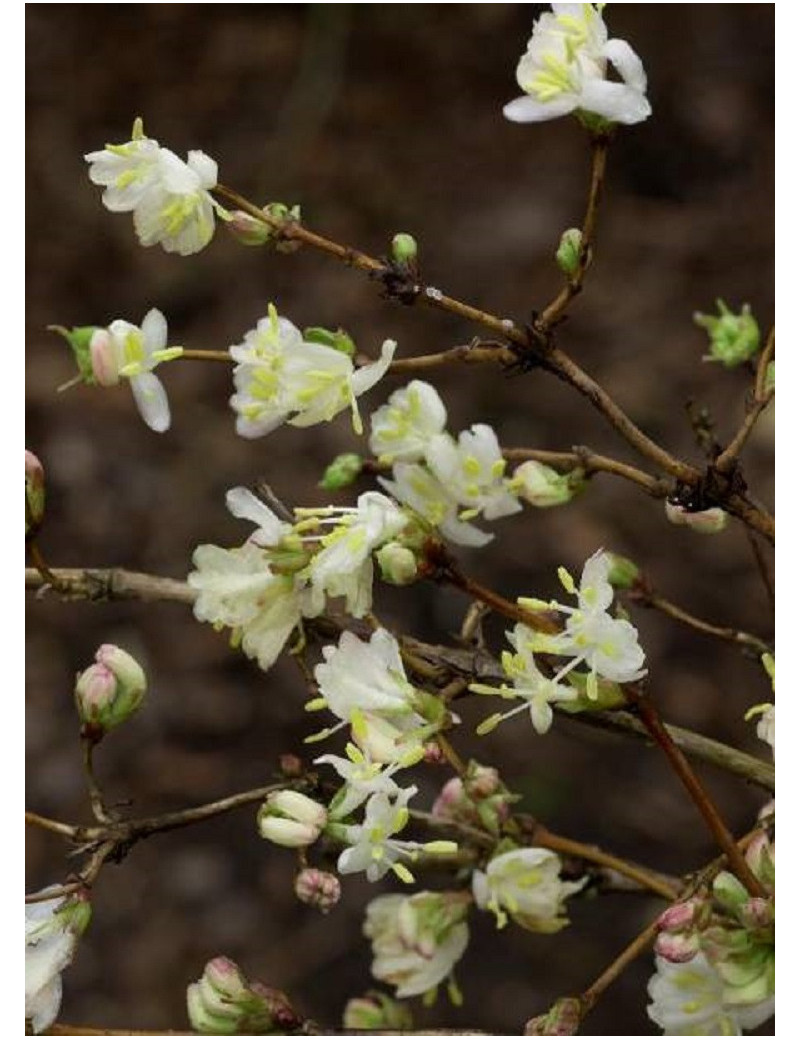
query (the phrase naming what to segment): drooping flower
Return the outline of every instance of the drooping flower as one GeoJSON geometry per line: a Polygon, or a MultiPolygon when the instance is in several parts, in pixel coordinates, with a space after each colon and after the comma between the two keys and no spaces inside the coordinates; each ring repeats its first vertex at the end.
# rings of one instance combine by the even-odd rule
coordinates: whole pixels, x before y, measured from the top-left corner
{"type": "Polygon", "coordinates": [[[492,716],[479,728],[479,732],[488,732],[490,723],[492,729],[500,722],[527,709],[530,713],[531,721],[536,732],[541,735],[551,728],[553,717],[552,703],[575,701],[578,697],[578,690],[547,677],[539,670],[530,647],[532,640],[536,641],[536,633],[520,622],[505,635],[516,652],[503,651],[501,661],[504,673],[514,684],[510,687],[506,684],[496,687],[478,683],[469,685],[471,691],[510,699],[522,698],[522,703],[506,712],[492,716]]]}
{"type": "Polygon", "coordinates": [[[383,342],[380,360],[356,369],[348,352],[317,342],[309,342],[289,320],[279,316],[275,307],[271,303],[267,316],[258,322],[256,328],[246,332],[243,343],[230,347],[231,358],[237,363],[234,372],[235,393],[229,402],[237,415],[237,433],[251,439],[267,434],[285,422],[298,427],[305,427],[330,420],[347,408],[351,408],[354,428],[360,434],[362,425],[356,399],[377,383],[386,372],[396,349],[396,343],[390,339],[383,342]]]}
{"type": "Polygon", "coordinates": [[[153,307],[145,316],[140,327],[120,319],[114,321],[106,328],[95,328],[89,343],[92,373],[97,384],[106,387],[116,385],[122,377],[129,379],[139,412],[147,425],[156,432],[164,432],[169,428],[171,420],[168,398],[162,383],[152,370],[159,364],[181,356],[184,348],[167,346],[167,323],[162,313],[153,307]]]}
{"type": "Polygon", "coordinates": [[[439,531],[443,536],[456,544],[477,547],[485,546],[494,536],[484,532],[459,517],[458,503],[444,484],[423,464],[396,462],[393,468],[393,481],[382,477],[378,478],[379,483],[400,502],[408,506],[428,524],[439,531]]]}
{"type": "Polygon", "coordinates": [[[556,932],[569,924],[564,909],[564,900],[585,886],[585,879],[575,882],[560,881],[561,861],[555,853],[547,849],[530,847],[515,849],[494,857],[489,863],[485,872],[477,870],[473,872],[473,892],[478,907],[495,913],[499,928],[506,924],[509,916],[517,923],[531,931],[546,933],[556,932]]]}
{"type": "Polygon", "coordinates": [[[364,933],[372,941],[373,953],[372,974],[378,980],[395,986],[398,999],[417,996],[434,989],[451,974],[466,948],[470,937],[466,921],[468,902],[460,892],[436,892],[420,891],[409,897],[390,895],[377,897],[368,904],[364,933]]]}
{"type": "MultiPolygon", "coordinates": [[[[59,897],[26,903],[25,912],[26,953],[25,960],[25,1018],[30,1021],[34,1033],[39,1034],[48,1029],[56,1019],[59,1011],[62,993],[61,972],[72,962],[78,941],[88,925],[91,917],[91,904],[81,895],[65,898],[59,897]]],[[[45,889],[35,895],[45,895],[49,890],[45,889]]]]}
{"type": "Polygon", "coordinates": [[[373,413],[370,420],[372,430],[369,442],[370,450],[383,462],[392,463],[396,461],[414,462],[424,458],[427,446],[434,436],[443,433],[447,419],[446,409],[436,389],[430,384],[421,380],[415,380],[392,393],[387,403],[373,413]]]}
{"type": "Polygon", "coordinates": [[[645,120],[652,112],[645,94],[647,82],[641,60],[626,41],[608,38],[608,32],[601,14],[601,4],[552,4],[552,13],[544,13],[535,23],[526,52],[519,61],[516,73],[517,82],[525,93],[504,107],[504,117],[515,122],[538,122],[575,112],[579,115],[596,116],[610,123],[634,124],[645,120]],[[606,77],[609,61],[623,81],[612,82],[606,77]]]}
{"type": "Polygon", "coordinates": [[[370,796],[366,804],[363,823],[342,826],[342,834],[348,846],[340,855],[337,862],[337,870],[342,874],[365,872],[367,879],[372,882],[379,880],[391,869],[406,884],[415,879],[400,859],[416,859],[420,853],[447,854],[457,851],[457,845],[451,841],[418,842],[398,839],[393,836],[405,828],[409,819],[408,803],[417,791],[416,785],[398,791],[392,798],[380,791],[370,796]]]}
{"type": "Polygon", "coordinates": [[[566,591],[578,598],[578,607],[568,607],[554,601],[548,605],[536,600],[519,599],[520,604],[536,609],[546,606],[567,614],[564,630],[557,635],[531,634],[530,647],[535,651],[567,656],[573,658],[554,677],[553,682],[558,682],[578,666],[585,665],[589,668],[586,691],[591,700],[597,697],[597,676],[618,683],[633,682],[647,673],[641,668],[645,655],[639,644],[637,630],[628,620],[613,617],[607,612],[613,603],[614,590],[608,578],[614,561],[609,554],[599,550],[584,565],[579,588],[564,568],[559,568],[559,577],[566,591]]]}
{"type": "Polygon", "coordinates": [[[169,150],[159,146],[158,142],[145,136],[141,119],[134,121],[131,141],[86,154],[85,159],[90,165],[89,176],[94,183],[104,186],[103,203],[111,212],[132,212],[136,232],[141,244],[146,247],[159,243],[165,251],[188,255],[198,252],[208,244],[214,233],[215,211],[224,212],[209,192],[217,183],[217,163],[200,150],[190,151],[186,162],[169,150]]]}
{"type": "Polygon", "coordinates": [[[506,466],[494,430],[488,424],[476,424],[460,434],[457,442],[447,434],[440,434],[432,438],[428,444],[425,455],[426,461],[432,473],[458,503],[465,508],[467,514],[460,517],[466,520],[481,513],[488,521],[518,512],[523,508],[517,498],[508,490],[508,482],[503,479],[506,466]]]}

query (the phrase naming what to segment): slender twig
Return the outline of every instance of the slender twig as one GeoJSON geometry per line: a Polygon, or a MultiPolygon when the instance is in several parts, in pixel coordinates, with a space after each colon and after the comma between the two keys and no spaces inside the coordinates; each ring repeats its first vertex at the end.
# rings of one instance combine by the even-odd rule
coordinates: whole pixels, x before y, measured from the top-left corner
{"type": "Polygon", "coordinates": [[[725,450],[720,453],[715,462],[714,467],[720,473],[729,473],[736,467],[741,451],[763,412],[774,399],[774,390],[765,390],[767,368],[774,354],[775,342],[775,331],[773,327],[760,355],[750,401],[743,422],[725,450]]]}
{"type": "Polygon", "coordinates": [[[233,360],[231,356],[227,351],[215,350],[184,349],[178,360],[189,360],[217,362],[232,364],[233,360]]]}
{"type": "MultiPolygon", "coordinates": [[[[479,1030],[465,1028],[449,1029],[430,1028],[422,1030],[385,1030],[327,1029],[308,1022],[294,1035],[369,1036],[396,1036],[400,1035],[419,1036],[434,1036],[438,1035],[449,1036],[492,1035],[479,1030]]],[[[190,1030],[163,1030],[101,1029],[85,1026],[76,1026],[64,1023],[55,1023],[47,1030],[45,1035],[104,1036],[121,1036],[170,1035],[183,1036],[199,1035],[190,1030]]]]}
{"type": "Polygon", "coordinates": [[[616,459],[598,454],[585,447],[575,447],[571,452],[563,452],[524,448],[504,448],[501,453],[508,461],[517,462],[534,460],[559,469],[582,468],[587,477],[600,471],[624,478],[640,486],[650,495],[657,498],[665,498],[672,486],[665,480],[656,478],[633,466],[616,459]]]}
{"type": "Polygon", "coordinates": [[[45,584],[52,586],[55,589],[60,590],[59,584],[59,580],[49,567],[37,543],[33,538],[29,538],[27,545],[34,566],[41,576],[45,584]]]}
{"type": "Polygon", "coordinates": [[[94,751],[97,745],[96,741],[90,737],[83,736],[83,759],[84,773],[88,790],[92,812],[98,823],[105,824],[112,822],[112,818],[106,809],[103,794],[97,781],[94,769],[94,751]]]}
{"type": "MultiPolygon", "coordinates": [[[[191,604],[197,595],[185,582],[121,569],[60,569],[56,572],[59,579],[69,590],[66,598],[125,600],[137,599],[147,601],[163,600],[191,604]]],[[[775,790],[773,766],[710,738],[676,726],[667,726],[668,731],[677,745],[690,755],[771,791],[775,790]]],[[[450,672],[473,679],[503,681],[504,675],[497,661],[485,652],[428,644],[411,637],[403,637],[403,647],[429,664],[434,675],[450,672]]],[[[649,740],[648,732],[639,720],[627,713],[616,711],[597,711],[564,716],[577,724],[612,730],[649,740]]],[[[39,590],[45,584],[36,569],[26,569],[26,587],[39,590]]],[[[539,615],[522,612],[526,624],[539,615]]],[[[322,625],[322,619],[315,619],[315,624],[322,625]]]]}
{"type": "Polygon", "coordinates": [[[730,627],[716,625],[697,617],[646,587],[646,585],[638,585],[633,588],[629,596],[631,601],[644,607],[658,610],[665,615],[699,632],[755,650],[760,654],[771,651],[770,645],[764,640],[752,634],[730,627]]]}
{"type": "Polygon", "coordinates": [[[609,140],[604,136],[593,137],[592,146],[591,173],[589,193],[581,233],[581,241],[576,268],[558,294],[543,310],[536,324],[545,331],[551,328],[560,320],[573,297],[581,291],[585,274],[590,263],[598,213],[601,191],[605,175],[608,154],[609,140]]]}
{"type": "Polygon", "coordinates": [[[749,526],[745,526],[744,530],[756,563],[757,568],[771,608],[774,614],[775,606],[775,593],[774,580],[763,548],[749,526]]]}
{"type": "Polygon", "coordinates": [[[72,825],[46,817],[34,812],[26,810],[25,815],[25,823],[72,840],[76,840],[82,829],[72,825]]]}

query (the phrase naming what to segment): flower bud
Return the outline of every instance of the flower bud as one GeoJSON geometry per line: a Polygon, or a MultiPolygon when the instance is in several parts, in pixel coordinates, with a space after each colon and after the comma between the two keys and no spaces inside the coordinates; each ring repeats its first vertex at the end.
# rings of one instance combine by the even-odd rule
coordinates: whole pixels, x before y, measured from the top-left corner
{"type": "Polygon", "coordinates": [[[581,1001],[576,998],[560,998],[545,1014],[529,1020],[526,1024],[523,1035],[576,1035],[581,1023],[582,1015],[581,1001]]]}
{"type": "Polygon", "coordinates": [[[658,927],[663,932],[677,933],[685,930],[698,923],[700,912],[706,905],[702,899],[692,898],[675,904],[664,911],[658,919],[658,927]]]}
{"type": "Polygon", "coordinates": [[[327,821],[327,811],[323,806],[299,792],[293,791],[279,791],[269,795],[258,812],[258,828],[262,837],[284,847],[304,847],[316,841],[327,821]]]}
{"type": "Polygon", "coordinates": [[[319,484],[321,488],[330,491],[337,491],[349,486],[356,480],[362,471],[363,463],[362,457],[355,453],[345,453],[337,456],[327,467],[319,484]]]}
{"type": "Polygon", "coordinates": [[[304,767],[302,759],[298,756],[291,753],[285,753],[280,756],[279,761],[280,770],[284,777],[295,779],[302,776],[304,772],[304,767]]]}
{"type": "Polygon", "coordinates": [[[120,374],[120,363],[113,337],[107,329],[98,328],[94,330],[89,343],[89,351],[93,381],[103,387],[115,386],[119,382],[120,374]]]}
{"type": "Polygon", "coordinates": [[[759,350],[760,334],[758,325],[751,313],[749,305],[745,304],[739,314],[733,313],[722,300],[718,298],[716,302],[720,316],[707,315],[695,313],[694,318],[695,324],[706,329],[709,337],[710,353],[702,360],[717,361],[727,367],[734,367],[744,362],[759,350]]]}
{"type": "Polygon", "coordinates": [[[717,900],[728,910],[737,913],[748,899],[748,893],[744,886],[732,873],[725,871],[717,875],[714,880],[712,886],[713,893],[717,900]]]}
{"type": "Polygon", "coordinates": [[[219,995],[230,1001],[234,1001],[246,995],[247,991],[247,984],[245,978],[236,964],[230,958],[219,956],[209,961],[205,968],[203,978],[219,995]]]}
{"type": "Polygon", "coordinates": [[[560,474],[555,470],[535,460],[528,460],[517,467],[509,483],[509,490],[530,504],[538,508],[551,508],[568,502],[583,488],[582,470],[575,470],[566,474],[560,474]]]}
{"type": "Polygon", "coordinates": [[[391,252],[392,260],[399,265],[408,267],[416,263],[418,255],[418,246],[414,237],[406,233],[398,233],[393,236],[391,244],[391,252]]]}
{"type": "Polygon", "coordinates": [[[739,909],[739,917],[745,927],[751,930],[769,930],[774,927],[775,919],[775,906],[771,900],[758,897],[752,897],[739,909]]]}
{"type": "Polygon", "coordinates": [[[347,1029],[398,1031],[412,1030],[413,1026],[413,1018],[410,1009],[403,1003],[377,991],[370,991],[362,997],[350,998],[344,1010],[343,1027],[347,1029]]]}
{"type": "Polygon", "coordinates": [[[684,963],[694,958],[700,948],[700,938],[697,932],[672,933],[663,932],[655,939],[654,948],[656,954],[673,963],[684,963]]]}
{"type": "Polygon", "coordinates": [[[25,478],[26,518],[25,529],[26,537],[37,530],[43,521],[45,509],[45,480],[43,467],[37,456],[26,449],[25,454],[25,478]]]}
{"type": "Polygon", "coordinates": [[[570,228],[563,233],[555,256],[558,266],[569,278],[576,273],[579,266],[582,238],[581,231],[576,228],[570,228]]]}
{"type": "Polygon", "coordinates": [[[284,994],[256,982],[250,983],[233,961],[225,957],[217,957],[208,963],[200,980],[187,988],[187,1006],[189,1019],[195,1032],[205,1035],[262,1035],[272,1033],[282,1034],[284,1023],[295,1027],[299,1022],[284,994]]]}
{"type": "Polygon", "coordinates": [[[356,351],[356,345],[348,333],[341,329],[334,331],[319,327],[309,327],[304,330],[303,335],[306,342],[322,345],[342,353],[352,358],[356,351]]]}
{"type": "Polygon", "coordinates": [[[471,763],[471,768],[468,769],[465,787],[466,795],[473,799],[486,799],[496,794],[503,789],[497,769],[493,767],[485,767],[476,763],[471,763]]]}
{"type": "Polygon", "coordinates": [[[79,716],[88,736],[98,739],[111,729],[126,721],[140,708],[146,692],[147,683],[144,671],[135,659],[125,651],[112,644],[103,644],[95,654],[95,663],[78,676],[75,688],[76,705],[79,716]]]}
{"type": "Polygon", "coordinates": [[[633,561],[621,555],[613,553],[608,553],[611,563],[607,578],[609,582],[614,588],[623,589],[631,589],[640,577],[640,569],[633,561]]]}
{"type": "Polygon", "coordinates": [[[446,758],[439,743],[434,740],[426,743],[423,750],[423,760],[426,764],[435,765],[440,765],[446,763],[446,758]]]}
{"type": "Polygon", "coordinates": [[[686,526],[697,533],[708,534],[715,534],[724,530],[728,523],[728,514],[719,507],[712,507],[704,510],[692,511],[679,503],[666,499],[665,504],[665,511],[667,519],[675,525],[686,526]]]}
{"type": "Polygon", "coordinates": [[[413,551],[400,543],[395,541],[382,546],[377,552],[375,557],[379,565],[383,580],[390,584],[401,586],[410,584],[417,580],[418,574],[418,566],[416,557],[413,551]]]}
{"type": "Polygon", "coordinates": [[[329,912],[339,901],[341,894],[341,886],[337,877],[327,872],[314,868],[305,868],[298,873],[295,880],[294,890],[297,898],[300,902],[317,908],[324,914],[329,912]]]}
{"type": "MultiPolygon", "coordinates": [[[[234,210],[225,224],[228,230],[240,244],[247,246],[262,246],[274,243],[276,249],[281,252],[293,252],[300,246],[300,242],[282,238],[279,230],[241,210],[234,210]]],[[[262,207],[265,214],[283,222],[291,223],[300,221],[300,206],[289,207],[282,203],[274,202],[262,207]]]]}
{"type": "Polygon", "coordinates": [[[775,880],[775,852],[774,845],[764,831],[752,839],[744,853],[746,862],[757,878],[770,893],[774,890],[775,880]]]}

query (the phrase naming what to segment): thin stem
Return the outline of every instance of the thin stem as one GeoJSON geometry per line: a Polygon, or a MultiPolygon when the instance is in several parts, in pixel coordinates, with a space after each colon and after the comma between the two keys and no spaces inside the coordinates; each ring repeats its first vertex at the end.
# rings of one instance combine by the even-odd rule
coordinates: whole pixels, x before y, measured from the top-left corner
{"type": "Polygon", "coordinates": [[[581,243],[576,268],[558,294],[543,310],[538,321],[538,326],[544,330],[552,328],[563,315],[573,297],[581,291],[585,275],[590,262],[596,227],[601,192],[606,170],[609,142],[608,138],[600,136],[593,139],[592,144],[591,177],[586,210],[581,231],[581,243]]]}
{"type": "Polygon", "coordinates": [[[53,587],[54,589],[59,590],[59,580],[49,567],[42,554],[37,542],[31,537],[27,543],[32,562],[45,583],[53,587]]]}
{"type": "Polygon", "coordinates": [[[775,610],[775,592],[774,581],[762,546],[758,541],[750,527],[745,526],[744,530],[756,563],[757,568],[769,602],[773,615],[775,610]]]}
{"type": "Polygon", "coordinates": [[[103,794],[97,781],[94,769],[94,751],[98,743],[90,737],[83,736],[83,763],[92,812],[96,820],[103,825],[113,822],[105,806],[103,794]]]}
{"type": "Polygon", "coordinates": [[[654,921],[645,928],[620,954],[581,995],[580,999],[583,1017],[591,1011],[605,991],[625,970],[630,964],[651,947],[658,933],[658,922],[654,921]]]}
{"type": "Polygon", "coordinates": [[[215,350],[184,349],[182,353],[177,360],[187,360],[217,362],[232,364],[233,360],[227,351],[215,350]]]}
{"type": "Polygon", "coordinates": [[[732,870],[752,896],[764,897],[764,889],[749,867],[733,836],[722,819],[719,812],[683,753],[674,742],[652,702],[631,684],[623,688],[630,704],[634,707],[646,728],[664,754],[673,770],[681,781],[720,848],[726,855],[732,870]]]}
{"type": "Polygon", "coordinates": [[[735,468],[742,450],[762,413],[774,398],[774,390],[765,390],[765,383],[768,366],[774,355],[775,343],[775,331],[773,326],[759,358],[752,393],[752,398],[747,408],[744,420],[728,446],[715,460],[715,469],[721,473],[729,473],[735,468]]]}
{"type": "Polygon", "coordinates": [[[577,447],[569,452],[563,452],[524,448],[504,448],[501,453],[508,461],[517,462],[532,460],[560,469],[582,468],[588,476],[598,472],[605,472],[628,480],[643,488],[647,493],[656,498],[665,498],[671,488],[668,482],[654,477],[635,467],[619,460],[598,454],[585,447],[577,447]]]}
{"type": "Polygon", "coordinates": [[[458,775],[463,778],[467,772],[467,767],[451,743],[443,733],[438,733],[435,738],[436,742],[444,755],[448,762],[458,775]]]}
{"type": "Polygon", "coordinates": [[[559,853],[576,857],[587,862],[608,868],[632,880],[642,887],[671,902],[677,899],[679,891],[678,887],[663,877],[645,868],[615,856],[596,847],[555,834],[540,825],[534,832],[533,843],[559,853]]]}
{"type": "Polygon", "coordinates": [[[80,828],[46,817],[34,812],[26,810],[25,815],[25,823],[53,833],[71,840],[76,840],[80,831],[80,828]]]}
{"type": "Polygon", "coordinates": [[[729,627],[716,625],[697,617],[663,597],[645,588],[640,587],[633,589],[629,597],[632,601],[645,607],[658,610],[665,615],[699,632],[753,649],[759,653],[771,652],[771,647],[767,642],[752,634],[729,627]]]}

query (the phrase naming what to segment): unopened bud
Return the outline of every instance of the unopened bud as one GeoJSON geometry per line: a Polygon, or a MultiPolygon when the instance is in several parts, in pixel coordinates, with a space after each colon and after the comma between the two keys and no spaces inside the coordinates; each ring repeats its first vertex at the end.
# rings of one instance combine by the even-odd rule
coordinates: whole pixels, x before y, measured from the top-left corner
{"type": "Polygon", "coordinates": [[[697,923],[700,911],[705,905],[704,901],[696,898],[688,900],[675,904],[662,913],[657,922],[660,931],[674,933],[682,931],[697,923]]]}
{"type": "Polygon", "coordinates": [[[745,304],[739,314],[733,313],[722,300],[718,298],[717,305],[719,316],[707,315],[698,312],[694,316],[694,320],[697,325],[706,329],[709,337],[710,352],[703,360],[720,362],[726,367],[734,367],[741,364],[758,351],[760,342],[760,334],[758,325],[751,313],[749,305],[745,304]]]}
{"type": "Polygon", "coordinates": [[[758,897],[752,897],[739,909],[739,918],[746,927],[753,930],[767,930],[773,928],[775,921],[775,907],[773,902],[767,899],[758,897]]]}
{"type": "Polygon", "coordinates": [[[284,1022],[294,1027],[299,1022],[284,994],[256,982],[250,983],[235,963],[227,957],[217,957],[208,963],[200,980],[187,988],[187,1006],[189,1019],[195,1032],[205,1035],[263,1035],[273,1033],[283,1034],[284,1022]]]}
{"type": "Polygon", "coordinates": [[[619,554],[609,553],[611,564],[607,577],[609,582],[614,588],[631,589],[640,576],[640,569],[633,561],[619,554]]]}
{"type": "Polygon", "coordinates": [[[583,1016],[581,1001],[576,998],[562,998],[557,1000],[547,1013],[529,1020],[525,1026],[524,1035],[576,1035],[583,1016]]]}
{"type": "Polygon", "coordinates": [[[471,763],[466,776],[465,791],[468,797],[475,799],[483,799],[491,797],[503,788],[500,780],[498,771],[493,767],[486,767],[475,763],[471,763]]]}
{"type": "Polygon", "coordinates": [[[334,875],[316,868],[305,868],[299,872],[295,880],[294,890],[297,899],[301,902],[319,909],[323,914],[329,912],[339,901],[341,894],[341,886],[338,878],[334,875]]]}
{"type": "Polygon", "coordinates": [[[362,457],[354,452],[337,455],[327,467],[319,484],[321,488],[330,491],[337,491],[349,486],[356,480],[362,471],[363,463],[362,457]]]}
{"type": "Polygon", "coordinates": [[[665,500],[665,511],[667,519],[675,525],[686,526],[697,533],[706,534],[715,534],[724,530],[728,523],[728,514],[719,507],[712,507],[704,510],[692,511],[679,503],[665,500]]]}
{"type": "Polygon", "coordinates": [[[656,954],[673,963],[684,963],[694,958],[700,948],[699,934],[695,932],[677,933],[663,932],[655,939],[654,948],[656,954]]]}
{"type": "Polygon", "coordinates": [[[745,853],[745,859],[748,865],[758,879],[770,893],[774,890],[775,880],[775,851],[774,846],[765,832],[761,832],[749,843],[745,853]]]}
{"type": "Polygon", "coordinates": [[[327,821],[327,812],[325,807],[297,791],[281,791],[270,794],[260,809],[258,815],[258,828],[262,837],[284,847],[304,847],[316,841],[327,821]]]}
{"type": "Polygon", "coordinates": [[[446,758],[439,743],[434,740],[429,742],[424,745],[424,749],[423,760],[426,764],[439,765],[446,762],[446,758]]]}
{"type": "Polygon", "coordinates": [[[562,234],[556,254],[556,261],[561,270],[570,277],[576,273],[579,267],[582,238],[581,231],[576,228],[570,228],[562,234]]]}
{"type": "MultiPolygon", "coordinates": [[[[244,211],[234,210],[224,225],[240,244],[248,246],[261,246],[273,244],[279,252],[294,252],[302,243],[281,236],[281,230],[244,211]]],[[[285,223],[300,223],[300,206],[289,207],[282,203],[272,202],[263,207],[263,212],[268,216],[285,223]]]]}
{"type": "Polygon", "coordinates": [[[413,1018],[410,1009],[403,1003],[377,991],[369,991],[366,995],[350,999],[345,1007],[343,1025],[345,1029],[401,1031],[413,1029],[413,1018]]]}
{"type": "Polygon", "coordinates": [[[712,885],[713,894],[720,903],[729,910],[735,913],[742,907],[749,897],[746,888],[732,873],[725,871],[716,876],[712,885]]]}
{"type": "Polygon", "coordinates": [[[119,381],[121,364],[112,335],[107,329],[99,328],[94,330],[89,343],[89,351],[93,381],[103,387],[115,386],[119,381]]]}
{"type": "Polygon", "coordinates": [[[390,584],[398,586],[404,586],[412,583],[418,579],[418,565],[416,556],[412,550],[398,542],[390,542],[379,549],[376,556],[383,580],[390,584]]]}
{"type": "Polygon", "coordinates": [[[341,329],[335,330],[329,330],[322,327],[309,327],[304,330],[303,335],[305,341],[325,346],[351,357],[355,355],[356,345],[348,333],[341,329]]]}
{"type": "Polygon", "coordinates": [[[538,508],[550,508],[567,503],[583,488],[582,471],[576,470],[566,474],[562,474],[548,466],[535,460],[528,460],[517,467],[509,483],[509,490],[530,504],[538,508]]]}
{"type": "Polygon", "coordinates": [[[230,1001],[234,1001],[246,995],[247,991],[247,982],[237,965],[230,958],[219,956],[210,961],[206,966],[203,977],[218,994],[230,1001]]]}
{"type": "Polygon", "coordinates": [[[25,529],[26,537],[37,530],[43,521],[45,510],[45,478],[43,466],[35,453],[25,450],[25,476],[26,518],[25,529]]]}
{"type": "Polygon", "coordinates": [[[78,676],[75,688],[75,696],[78,713],[87,735],[94,739],[99,739],[108,731],[124,722],[134,714],[142,704],[147,688],[146,676],[140,665],[129,653],[112,644],[103,644],[95,654],[95,663],[78,676]]]}
{"type": "Polygon", "coordinates": [[[408,267],[416,263],[418,255],[418,246],[414,237],[407,233],[398,233],[393,236],[391,244],[391,255],[394,262],[400,265],[408,267]]]}
{"type": "Polygon", "coordinates": [[[279,762],[280,771],[285,777],[294,779],[302,776],[304,772],[304,765],[302,759],[297,755],[290,753],[280,755],[279,762]]]}

